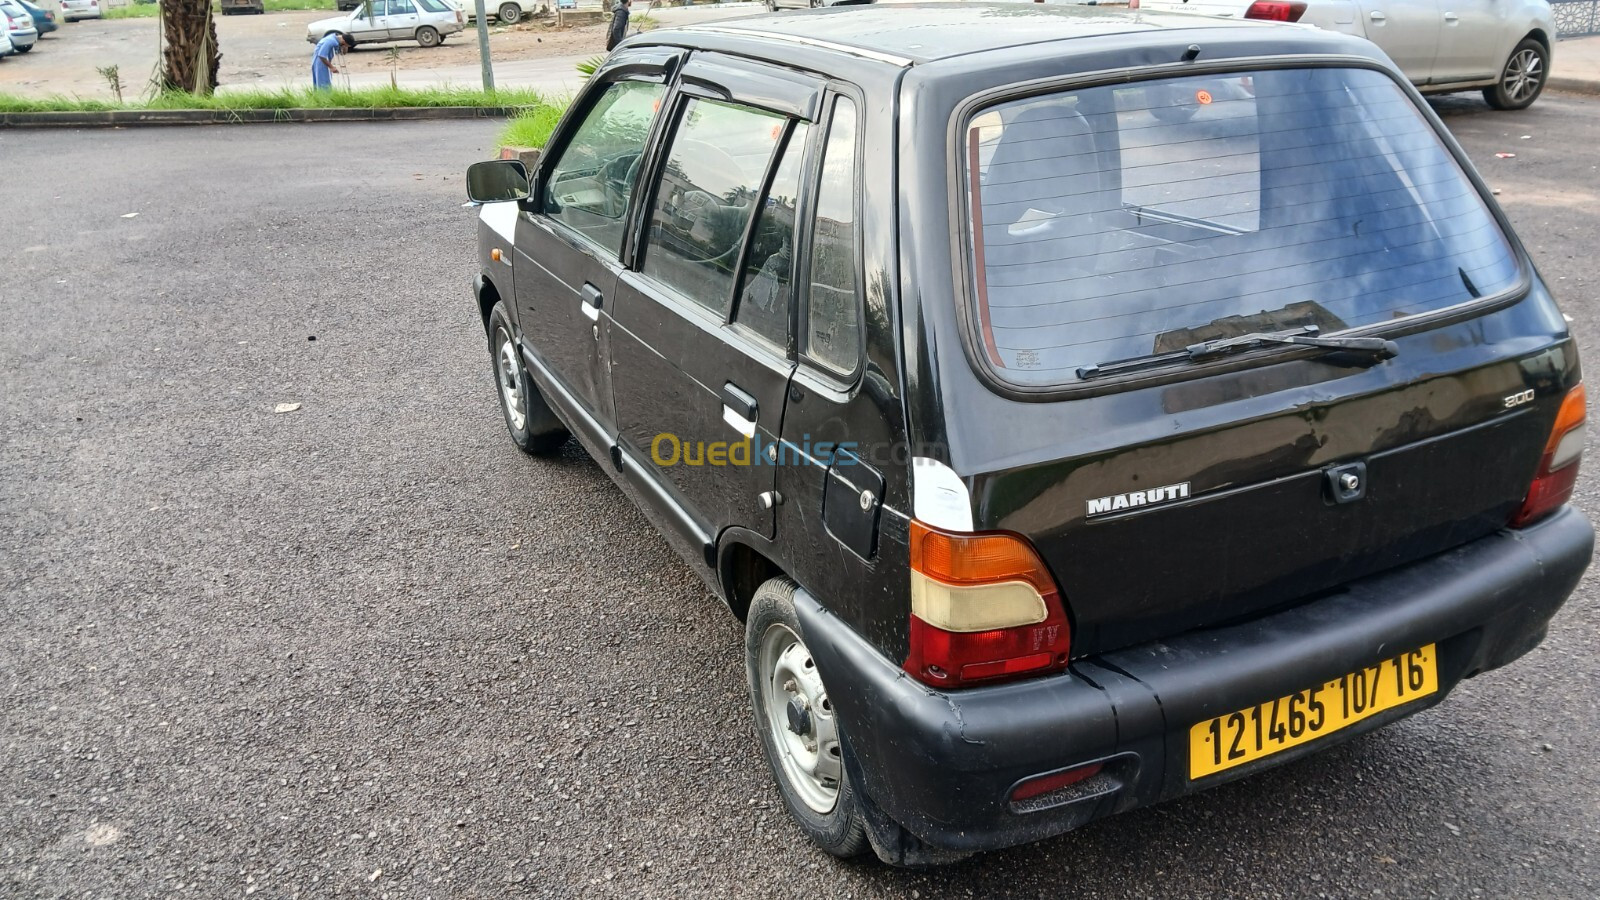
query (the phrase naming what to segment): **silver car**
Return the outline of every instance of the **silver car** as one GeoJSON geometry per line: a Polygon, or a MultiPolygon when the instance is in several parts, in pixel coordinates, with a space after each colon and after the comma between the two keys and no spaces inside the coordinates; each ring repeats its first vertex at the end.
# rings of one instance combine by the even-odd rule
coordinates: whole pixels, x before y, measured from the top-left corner
{"type": "Polygon", "coordinates": [[[62,0],[63,19],[68,22],[84,19],[97,19],[102,18],[102,11],[98,0],[62,0]]]}
{"type": "Polygon", "coordinates": [[[874,0],[765,0],[765,5],[769,11],[776,11],[782,9],[796,8],[800,9],[850,5],[864,5],[874,2],[874,0]]]}
{"type": "Polygon", "coordinates": [[[1130,0],[1133,8],[1306,24],[1367,38],[1380,47],[1409,79],[1425,94],[1481,89],[1486,100],[1495,109],[1522,109],[1532,104],[1542,90],[1550,72],[1552,48],[1556,32],[1548,0],[1130,0]]]}
{"type": "Polygon", "coordinates": [[[423,47],[434,47],[442,43],[444,36],[464,30],[463,12],[444,0],[369,0],[346,15],[314,21],[307,26],[307,41],[314,44],[329,33],[343,33],[351,39],[351,45],[413,40],[423,47]]]}
{"type": "Polygon", "coordinates": [[[39,37],[31,14],[22,6],[10,0],[0,0],[0,15],[6,19],[6,31],[16,53],[27,53],[32,49],[39,37]]]}

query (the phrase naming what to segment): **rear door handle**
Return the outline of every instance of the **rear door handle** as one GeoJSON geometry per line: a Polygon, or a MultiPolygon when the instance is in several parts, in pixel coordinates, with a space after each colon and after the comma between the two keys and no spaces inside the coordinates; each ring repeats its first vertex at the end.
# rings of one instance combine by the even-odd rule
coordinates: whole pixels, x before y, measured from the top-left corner
{"type": "Polygon", "coordinates": [[[1454,24],[1458,22],[1458,15],[1453,12],[1446,12],[1444,15],[1444,20],[1450,24],[1454,24]]]}
{"type": "Polygon", "coordinates": [[[727,382],[721,392],[724,420],[743,436],[748,438],[753,436],[758,415],[758,404],[755,397],[731,382],[727,382]]]}
{"type": "Polygon", "coordinates": [[[582,308],[584,315],[593,321],[597,321],[603,304],[603,294],[595,285],[586,282],[581,288],[582,308]]]}
{"type": "Polygon", "coordinates": [[[1379,11],[1374,11],[1370,13],[1370,19],[1375,22],[1384,22],[1386,18],[1385,14],[1379,11]]]}

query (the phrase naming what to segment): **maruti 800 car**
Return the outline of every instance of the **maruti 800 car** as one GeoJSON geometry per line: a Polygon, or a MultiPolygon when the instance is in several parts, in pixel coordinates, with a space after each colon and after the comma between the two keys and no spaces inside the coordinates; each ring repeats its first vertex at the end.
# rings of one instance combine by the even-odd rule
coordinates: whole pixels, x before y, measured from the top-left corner
{"type": "Polygon", "coordinates": [[[1569,502],[1583,447],[1585,408],[1577,351],[1563,317],[1512,229],[1455,141],[1385,56],[1363,39],[1305,28],[1081,7],[945,4],[823,10],[652,32],[628,40],[594,74],[536,160],[479,162],[468,173],[469,196],[482,203],[475,294],[508,432],[524,452],[550,455],[574,437],[647,513],[744,625],[753,719],[778,789],[799,830],[831,853],[923,865],[1059,834],[1101,817],[1208,788],[1315,752],[1441,702],[1456,685],[1531,651],[1591,560],[1593,529],[1569,502]],[[1193,100],[1194,116],[1158,116],[1176,94],[1193,100]]]}

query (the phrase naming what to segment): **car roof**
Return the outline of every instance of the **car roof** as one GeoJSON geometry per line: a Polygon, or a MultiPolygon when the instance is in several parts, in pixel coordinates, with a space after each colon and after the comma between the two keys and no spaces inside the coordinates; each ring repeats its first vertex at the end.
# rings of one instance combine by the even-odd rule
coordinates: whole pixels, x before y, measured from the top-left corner
{"type": "Polygon", "coordinates": [[[963,3],[937,2],[834,7],[776,15],[762,15],[654,32],[651,43],[672,41],[673,34],[712,34],[789,42],[839,50],[905,66],[981,52],[1085,37],[1192,29],[1257,27],[1263,30],[1262,38],[1269,41],[1277,24],[1226,18],[1092,6],[1047,5],[1024,3],[963,3]]]}

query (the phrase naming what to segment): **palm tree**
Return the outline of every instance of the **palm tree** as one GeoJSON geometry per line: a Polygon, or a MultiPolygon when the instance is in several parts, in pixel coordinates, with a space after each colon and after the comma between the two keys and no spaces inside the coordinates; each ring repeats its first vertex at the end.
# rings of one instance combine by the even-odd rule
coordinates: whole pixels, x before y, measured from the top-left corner
{"type": "Polygon", "coordinates": [[[163,60],[159,81],[161,90],[176,90],[205,95],[211,94],[216,85],[221,56],[217,46],[217,32],[210,0],[161,0],[163,60]]]}

